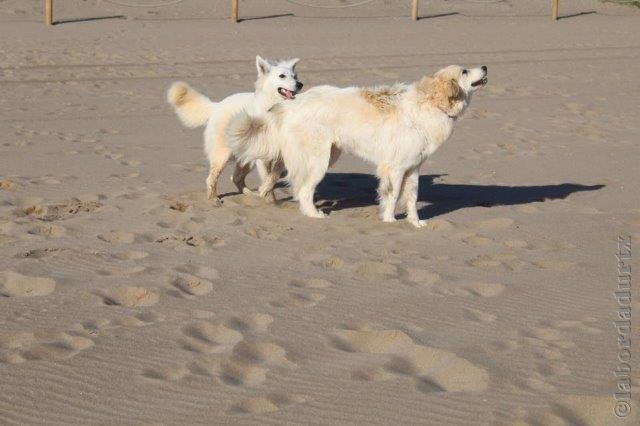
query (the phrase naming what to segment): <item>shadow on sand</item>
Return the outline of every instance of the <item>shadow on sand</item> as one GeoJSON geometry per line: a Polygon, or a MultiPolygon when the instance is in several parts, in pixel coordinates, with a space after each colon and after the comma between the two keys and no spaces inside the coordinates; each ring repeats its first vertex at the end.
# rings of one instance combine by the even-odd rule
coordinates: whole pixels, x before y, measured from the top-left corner
{"type": "Polygon", "coordinates": [[[277,14],[264,16],[250,17],[242,18],[238,19],[238,22],[251,21],[256,20],[273,19],[283,17],[287,17],[296,16],[292,13],[286,13],[282,14],[277,14]]]}
{"type": "Polygon", "coordinates": [[[567,19],[568,19],[581,16],[588,15],[596,14],[598,12],[591,10],[593,11],[587,11],[570,14],[566,15],[558,16],[558,20],[567,19]]]}
{"type": "Polygon", "coordinates": [[[64,19],[53,21],[53,25],[67,24],[74,23],[78,23],[94,21],[102,20],[121,19],[126,19],[126,16],[122,15],[112,15],[114,16],[110,16],[90,17],[86,18],[64,19]]]}
{"type": "MultiPolygon", "coordinates": [[[[511,186],[435,183],[434,180],[444,175],[421,175],[419,186],[419,202],[430,202],[419,210],[421,219],[429,219],[461,209],[473,207],[489,207],[503,205],[517,205],[543,201],[553,199],[563,199],[576,192],[600,190],[605,185],[584,185],[572,183],[532,186],[511,186]]],[[[316,198],[324,201],[320,206],[323,210],[334,211],[351,208],[369,206],[377,203],[376,198],[377,179],[373,176],[368,174],[348,173],[328,173],[316,190],[316,198]]]]}

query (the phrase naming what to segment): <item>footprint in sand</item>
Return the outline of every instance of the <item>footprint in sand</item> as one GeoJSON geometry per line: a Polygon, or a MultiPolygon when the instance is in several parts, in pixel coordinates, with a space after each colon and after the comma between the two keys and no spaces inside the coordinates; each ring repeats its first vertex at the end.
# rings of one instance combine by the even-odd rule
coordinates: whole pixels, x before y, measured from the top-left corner
{"type": "Polygon", "coordinates": [[[145,258],[149,255],[147,252],[141,251],[125,251],[127,252],[123,252],[114,254],[113,255],[114,258],[120,260],[132,260],[130,261],[140,260],[145,258]]]}
{"type": "Polygon", "coordinates": [[[21,257],[33,259],[40,259],[57,256],[67,252],[70,249],[60,248],[39,248],[37,249],[31,249],[17,255],[17,257],[21,257]]]}
{"type": "Polygon", "coordinates": [[[56,283],[52,278],[26,276],[10,270],[6,270],[0,273],[0,294],[1,294],[7,297],[21,297],[44,296],[50,294],[55,290],[56,283]]]}
{"type": "Polygon", "coordinates": [[[189,371],[184,365],[174,364],[171,365],[148,369],[143,372],[143,376],[152,379],[158,380],[175,381],[181,379],[187,375],[189,371]]]}
{"type": "Polygon", "coordinates": [[[496,320],[497,316],[493,313],[489,313],[474,309],[466,308],[464,311],[464,316],[467,320],[472,321],[486,323],[492,322],[496,320]]]}
{"type": "Polygon", "coordinates": [[[221,361],[221,378],[225,383],[235,385],[250,386],[254,386],[264,382],[266,379],[266,369],[256,365],[247,362],[232,358],[221,361]]]}
{"type": "Polygon", "coordinates": [[[502,243],[507,247],[513,249],[531,249],[531,247],[527,241],[519,239],[512,239],[510,240],[506,240],[502,243]]]}
{"type": "Polygon", "coordinates": [[[336,256],[327,256],[323,254],[313,254],[315,255],[308,256],[302,259],[302,260],[310,262],[313,265],[321,267],[325,269],[339,269],[345,266],[345,260],[340,257],[336,256]]]}
{"type": "Polygon", "coordinates": [[[334,284],[327,280],[322,279],[318,278],[313,278],[305,280],[292,280],[289,284],[290,286],[298,288],[319,289],[325,289],[330,287],[334,284]]]}
{"type": "Polygon", "coordinates": [[[21,209],[22,214],[36,218],[43,221],[53,221],[58,220],[81,213],[90,213],[102,207],[102,204],[97,202],[83,202],[76,200],[69,201],[56,204],[48,204],[35,203],[23,206],[21,209]]]}
{"type": "Polygon", "coordinates": [[[31,360],[42,360],[55,361],[68,359],[93,346],[94,342],[89,338],[63,332],[10,332],[6,333],[0,333],[0,363],[16,364],[31,360]]]}
{"type": "Polygon", "coordinates": [[[427,220],[425,226],[421,229],[429,231],[447,231],[452,229],[456,227],[453,223],[447,220],[443,219],[430,219],[432,220],[427,220]]]}
{"type": "Polygon", "coordinates": [[[49,238],[58,238],[63,236],[66,234],[66,230],[63,226],[51,224],[40,224],[29,228],[27,232],[30,234],[43,236],[49,238]]]}
{"type": "Polygon", "coordinates": [[[398,266],[387,262],[381,261],[365,261],[367,262],[362,262],[355,265],[355,271],[358,276],[370,278],[376,277],[381,275],[389,277],[390,276],[399,276],[399,271],[398,266]]]}
{"type": "Polygon", "coordinates": [[[130,316],[125,316],[115,320],[102,319],[85,321],[85,322],[74,324],[73,329],[74,331],[92,336],[96,336],[110,330],[115,330],[122,327],[129,328],[136,328],[145,326],[160,322],[164,319],[161,315],[151,312],[146,312],[130,316]]]}
{"type": "Polygon", "coordinates": [[[104,303],[108,305],[117,305],[131,308],[136,307],[146,307],[154,305],[158,302],[159,298],[157,294],[146,288],[142,287],[135,287],[119,287],[102,291],[100,294],[103,298],[104,303]]]}
{"type": "Polygon", "coordinates": [[[174,268],[175,271],[187,274],[192,275],[198,276],[212,281],[219,279],[219,274],[217,270],[213,268],[190,263],[187,264],[179,265],[174,268]]]}
{"type": "Polygon", "coordinates": [[[242,340],[233,349],[233,354],[236,359],[249,363],[272,367],[294,367],[295,365],[286,358],[286,353],[285,349],[274,343],[266,341],[250,341],[242,340]]]}
{"type": "Polygon", "coordinates": [[[205,321],[199,321],[185,327],[182,331],[183,335],[181,343],[184,348],[190,351],[200,353],[220,353],[231,348],[237,343],[243,339],[243,334],[220,323],[216,323],[205,321]]]}
{"type": "Polygon", "coordinates": [[[556,270],[554,271],[561,270],[567,270],[572,269],[577,263],[570,261],[548,260],[541,260],[543,261],[534,262],[533,265],[541,269],[556,270]]]}
{"type": "Polygon", "coordinates": [[[429,287],[438,282],[441,278],[439,274],[425,269],[409,267],[403,270],[402,269],[404,281],[410,283],[413,285],[420,285],[424,286],[429,287]]]}
{"type": "Polygon", "coordinates": [[[465,263],[473,268],[488,269],[499,269],[507,272],[516,271],[523,268],[528,264],[517,258],[517,256],[509,254],[498,254],[496,255],[480,255],[469,260],[465,263]]]}
{"type": "Polygon", "coordinates": [[[226,383],[235,385],[252,386],[262,383],[266,380],[266,375],[270,369],[288,369],[295,368],[296,364],[287,359],[285,349],[272,342],[264,341],[250,341],[242,340],[234,346],[231,356],[221,361],[220,368],[220,373],[222,380],[226,383]]]}
{"type": "Polygon", "coordinates": [[[229,326],[239,331],[248,332],[257,334],[266,332],[271,324],[273,323],[273,318],[271,315],[259,313],[251,313],[234,317],[229,322],[229,326]]]}
{"type": "Polygon", "coordinates": [[[179,212],[183,213],[188,211],[192,209],[192,205],[181,201],[174,201],[169,205],[169,209],[179,212]]]}
{"type": "Polygon", "coordinates": [[[219,378],[223,383],[234,386],[256,386],[266,381],[267,369],[260,366],[232,356],[222,355],[207,355],[197,359],[193,362],[189,364],[190,371],[195,374],[219,378]]]}
{"type": "Polygon", "coordinates": [[[500,295],[505,289],[504,285],[497,283],[475,282],[470,283],[466,282],[459,283],[453,282],[448,282],[446,283],[441,283],[435,288],[435,292],[442,295],[452,295],[466,297],[472,296],[487,297],[494,297],[500,295]]]}
{"type": "MultiPolygon", "coordinates": [[[[265,340],[248,339],[236,329],[244,330],[252,333],[259,333],[265,331],[274,319],[270,315],[255,313],[235,317],[226,322],[230,327],[221,322],[197,321],[187,326],[182,330],[183,338],[180,342],[184,349],[201,354],[193,361],[188,364],[188,369],[194,374],[217,378],[223,383],[235,386],[256,386],[267,380],[267,374],[271,369],[286,370],[295,368],[296,364],[288,359],[285,349],[273,342],[265,340]]],[[[149,376],[149,370],[144,374],[149,376]]]]}
{"type": "Polygon", "coordinates": [[[471,234],[462,238],[462,242],[473,247],[481,247],[490,245],[496,243],[490,238],[475,234],[471,234]]]}
{"type": "Polygon", "coordinates": [[[103,234],[98,235],[98,239],[113,244],[131,244],[135,242],[139,239],[135,233],[120,231],[110,231],[103,234]]]}
{"type": "Polygon", "coordinates": [[[118,266],[108,267],[98,271],[99,274],[108,276],[117,275],[131,275],[143,272],[143,271],[147,270],[147,267],[143,265],[130,265],[128,266],[122,265],[118,266]]]}
{"type": "Polygon", "coordinates": [[[199,296],[207,294],[213,292],[213,286],[212,282],[196,276],[186,274],[182,274],[173,280],[173,286],[180,290],[184,295],[195,296],[199,296]]]}
{"type": "Polygon", "coordinates": [[[440,392],[481,391],[488,387],[489,377],[486,370],[451,352],[437,348],[416,344],[410,337],[400,330],[339,330],[330,338],[335,347],[344,351],[384,355],[387,361],[383,365],[386,373],[374,368],[360,369],[351,376],[358,379],[386,380],[390,378],[386,374],[397,374],[406,375],[414,378],[418,389],[425,393],[440,392]]]}
{"type": "Polygon", "coordinates": [[[351,377],[356,380],[373,381],[384,381],[394,379],[397,377],[392,373],[382,366],[371,366],[369,367],[365,367],[357,370],[352,373],[351,377]]]}
{"type": "Polygon", "coordinates": [[[262,240],[273,241],[280,241],[282,240],[281,236],[266,227],[262,226],[260,227],[254,227],[245,229],[245,234],[254,238],[262,240]]]}
{"type": "Polygon", "coordinates": [[[325,295],[313,292],[290,292],[289,294],[279,299],[269,302],[272,306],[280,308],[306,308],[315,306],[323,300],[325,299],[325,295]]]}
{"type": "Polygon", "coordinates": [[[289,406],[305,402],[306,398],[298,395],[292,394],[276,393],[278,394],[272,394],[245,399],[233,405],[230,410],[231,413],[241,413],[252,414],[274,412],[289,406]]]}
{"type": "Polygon", "coordinates": [[[524,330],[521,334],[524,341],[538,348],[542,348],[541,355],[548,359],[557,359],[562,357],[561,349],[572,349],[576,347],[576,341],[584,341],[586,335],[597,335],[602,333],[602,330],[592,325],[590,321],[586,320],[563,320],[554,322],[542,322],[537,326],[524,330]]]}
{"type": "Polygon", "coordinates": [[[177,249],[181,249],[187,247],[208,248],[212,248],[224,246],[226,242],[223,238],[213,234],[200,236],[198,235],[192,235],[186,234],[184,235],[164,235],[156,238],[154,242],[164,244],[177,249]]]}

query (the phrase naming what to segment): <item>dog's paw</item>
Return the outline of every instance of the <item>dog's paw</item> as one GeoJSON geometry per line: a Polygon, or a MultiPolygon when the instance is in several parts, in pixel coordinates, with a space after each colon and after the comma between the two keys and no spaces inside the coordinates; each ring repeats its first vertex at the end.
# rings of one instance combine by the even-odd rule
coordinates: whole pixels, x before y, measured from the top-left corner
{"type": "Polygon", "coordinates": [[[243,195],[258,196],[260,195],[257,193],[257,191],[249,189],[248,187],[244,187],[242,190],[243,195]]]}
{"type": "Polygon", "coordinates": [[[384,218],[383,216],[382,220],[383,222],[388,223],[392,223],[397,222],[397,219],[394,217],[388,218],[384,218]]]}
{"type": "Polygon", "coordinates": [[[328,215],[319,210],[314,211],[316,212],[305,212],[304,214],[309,217],[314,218],[326,218],[327,216],[328,215]]]}
{"type": "Polygon", "coordinates": [[[260,194],[263,199],[268,203],[275,203],[276,199],[275,197],[275,193],[271,190],[264,194],[260,194]]]}
{"type": "Polygon", "coordinates": [[[415,219],[411,220],[411,218],[409,221],[413,226],[417,228],[421,228],[425,226],[427,224],[425,220],[419,220],[415,219]]]}

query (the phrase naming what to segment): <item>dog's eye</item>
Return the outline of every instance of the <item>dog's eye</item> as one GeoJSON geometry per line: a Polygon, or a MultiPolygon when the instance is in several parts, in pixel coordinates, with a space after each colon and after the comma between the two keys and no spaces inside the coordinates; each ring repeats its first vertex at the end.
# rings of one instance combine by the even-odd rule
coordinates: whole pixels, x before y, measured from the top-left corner
{"type": "Polygon", "coordinates": [[[285,77],[285,75],[284,74],[280,74],[279,77],[279,78],[284,79],[285,77]]]}
{"type": "Polygon", "coordinates": [[[468,70],[464,69],[462,72],[463,75],[467,75],[468,74],[468,70]]]}

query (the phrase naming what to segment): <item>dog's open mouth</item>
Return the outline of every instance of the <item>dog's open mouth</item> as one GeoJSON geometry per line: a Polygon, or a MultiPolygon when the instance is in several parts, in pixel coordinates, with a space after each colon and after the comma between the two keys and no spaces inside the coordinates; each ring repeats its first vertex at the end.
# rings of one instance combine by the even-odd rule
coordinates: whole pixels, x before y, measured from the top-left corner
{"type": "Polygon", "coordinates": [[[483,78],[471,84],[472,87],[476,87],[483,86],[487,84],[488,80],[487,76],[484,76],[483,78]]]}
{"type": "Polygon", "coordinates": [[[294,99],[296,93],[290,90],[280,87],[279,89],[278,87],[278,92],[283,98],[288,99],[294,99]]]}

